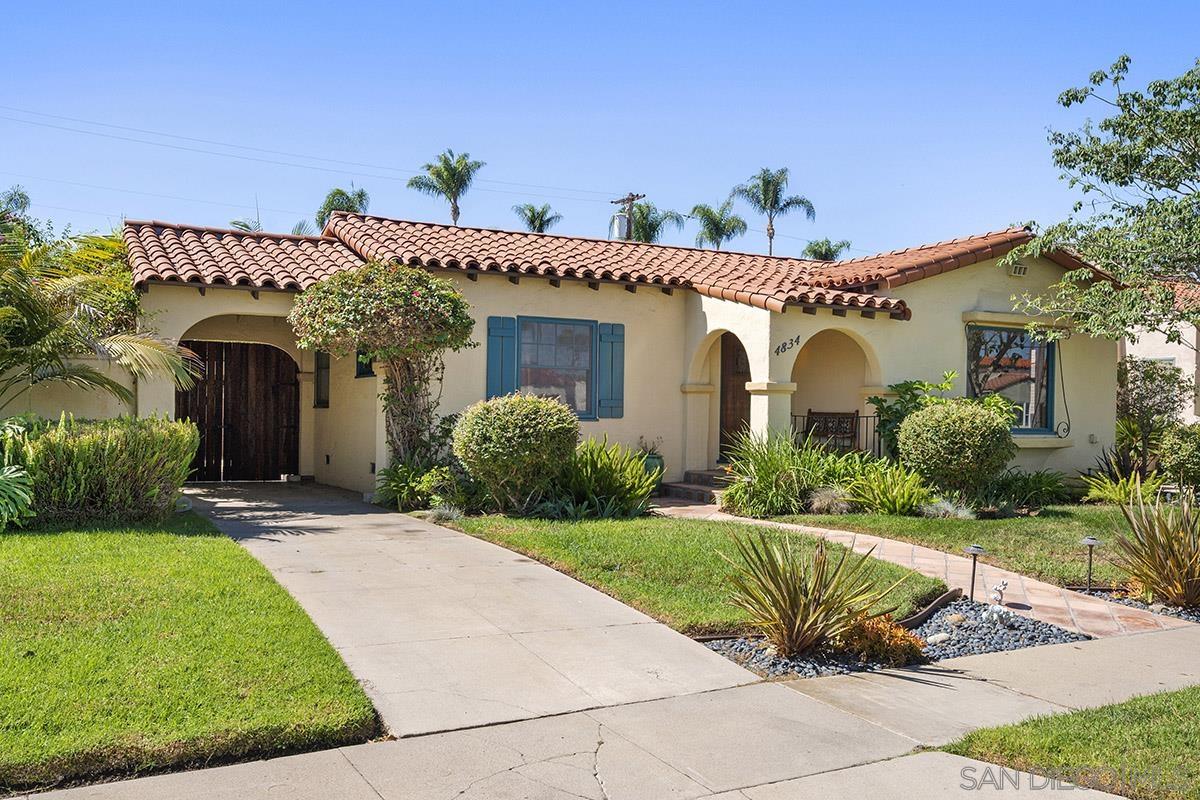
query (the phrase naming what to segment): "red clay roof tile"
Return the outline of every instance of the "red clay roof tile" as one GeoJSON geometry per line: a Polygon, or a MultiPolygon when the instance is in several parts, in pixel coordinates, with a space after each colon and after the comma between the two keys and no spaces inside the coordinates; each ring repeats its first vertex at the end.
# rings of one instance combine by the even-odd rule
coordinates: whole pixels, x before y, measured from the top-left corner
{"type": "Polygon", "coordinates": [[[340,270],[353,268],[369,260],[391,260],[425,268],[503,273],[688,288],[704,295],[780,312],[790,305],[876,310],[903,319],[910,315],[904,301],[872,293],[879,287],[889,288],[999,256],[1033,237],[1027,228],[1015,228],[857,259],[829,262],[611,240],[450,226],[336,212],[320,237],[245,232],[150,221],[126,221],[123,234],[136,284],[157,281],[302,290],[340,270]]]}

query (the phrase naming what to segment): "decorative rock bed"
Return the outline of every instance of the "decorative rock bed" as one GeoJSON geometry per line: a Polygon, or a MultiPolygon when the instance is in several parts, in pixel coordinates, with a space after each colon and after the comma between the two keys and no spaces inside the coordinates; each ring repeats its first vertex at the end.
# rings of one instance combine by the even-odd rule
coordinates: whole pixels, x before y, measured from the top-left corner
{"type": "MultiPolygon", "coordinates": [[[[989,604],[959,598],[939,610],[913,631],[928,643],[923,652],[928,662],[961,656],[1006,651],[1036,646],[1086,640],[1088,636],[1069,631],[1047,623],[1013,614],[1005,614],[1003,621],[988,619],[989,604]]],[[[879,669],[886,665],[874,662],[861,662],[855,657],[831,651],[825,651],[791,659],[778,658],[763,639],[741,637],[708,641],[705,646],[768,678],[795,677],[816,677],[879,669]]]]}
{"type": "Polygon", "coordinates": [[[1159,603],[1149,604],[1112,589],[1098,589],[1088,590],[1082,589],[1080,593],[1101,598],[1105,600],[1158,614],[1174,617],[1196,623],[1200,623],[1200,607],[1186,608],[1159,603]]]}

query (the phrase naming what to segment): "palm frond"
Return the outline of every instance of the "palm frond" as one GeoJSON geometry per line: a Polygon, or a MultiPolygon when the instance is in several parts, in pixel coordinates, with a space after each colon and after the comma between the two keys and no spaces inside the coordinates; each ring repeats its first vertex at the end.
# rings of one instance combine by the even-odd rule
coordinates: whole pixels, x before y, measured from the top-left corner
{"type": "Polygon", "coordinates": [[[310,222],[308,220],[302,219],[297,222],[291,229],[290,234],[300,236],[311,236],[317,233],[310,222]]]}
{"type": "Polygon", "coordinates": [[[142,333],[120,333],[105,337],[97,342],[97,349],[99,353],[112,359],[126,368],[136,377],[143,377],[155,374],[169,374],[179,389],[188,389],[195,385],[195,378],[201,375],[199,358],[189,350],[142,333]]]}

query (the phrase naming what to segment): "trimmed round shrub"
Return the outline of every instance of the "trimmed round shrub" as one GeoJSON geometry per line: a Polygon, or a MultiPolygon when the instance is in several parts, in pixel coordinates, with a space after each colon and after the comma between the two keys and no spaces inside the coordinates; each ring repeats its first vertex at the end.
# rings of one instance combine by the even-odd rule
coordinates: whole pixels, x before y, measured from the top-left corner
{"type": "Polygon", "coordinates": [[[1171,481],[1179,481],[1180,485],[1196,487],[1200,485],[1200,424],[1172,427],[1163,436],[1159,450],[1159,473],[1171,481]]]}
{"type": "Polygon", "coordinates": [[[973,497],[1004,470],[1017,451],[1010,429],[1011,417],[1004,412],[976,401],[965,399],[955,399],[929,405],[909,415],[900,426],[899,445],[902,462],[932,485],[942,491],[958,493],[966,497],[973,497]]]}
{"type": "Polygon", "coordinates": [[[484,488],[498,510],[522,512],[532,508],[549,490],[573,456],[579,434],[579,424],[575,412],[558,400],[516,393],[473,404],[462,413],[453,431],[453,450],[470,476],[484,488]]]}

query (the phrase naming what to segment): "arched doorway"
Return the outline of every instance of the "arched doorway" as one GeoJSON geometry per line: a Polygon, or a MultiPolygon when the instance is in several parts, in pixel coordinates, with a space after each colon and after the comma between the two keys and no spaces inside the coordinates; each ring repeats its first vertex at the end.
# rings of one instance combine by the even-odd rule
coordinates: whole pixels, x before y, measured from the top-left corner
{"type": "Polygon", "coordinates": [[[279,480],[282,476],[299,473],[300,394],[297,364],[288,353],[271,345],[234,342],[186,340],[180,343],[195,352],[204,364],[203,375],[191,390],[176,392],[176,419],[192,419],[200,429],[200,443],[194,463],[192,481],[250,481],[279,480]]]}
{"type": "Polygon", "coordinates": [[[750,418],[750,395],[745,385],[751,380],[749,360],[744,347],[736,335],[726,331],[720,338],[719,442],[718,449],[719,457],[724,461],[733,438],[749,426],[750,418]]]}
{"type": "Polygon", "coordinates": [[[809,436],[839,450],[861,450],[878,453],[877,420],[866,401],[866,388],[871,385],[872,363],[867,352],[856,339],[841,331],[829,329],[817,333],[807,340],[795,357],[791,379],[797,385],[792,397],[793,429],[802,436],[809,436]]]}

